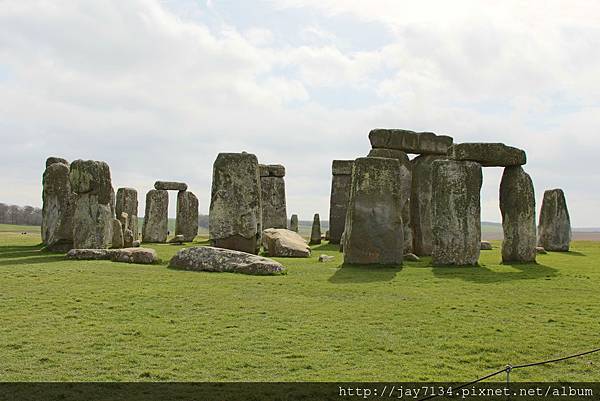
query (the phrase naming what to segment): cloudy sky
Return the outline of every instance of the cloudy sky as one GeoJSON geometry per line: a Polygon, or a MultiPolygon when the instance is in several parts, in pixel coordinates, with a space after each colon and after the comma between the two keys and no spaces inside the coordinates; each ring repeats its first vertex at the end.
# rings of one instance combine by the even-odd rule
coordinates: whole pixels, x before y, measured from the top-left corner
{"type": "MultiPolygon", "coordinates": [[[[7,203],[41,205],[40,182],[46,156],[106,160],[111,166],[114,187],[131,186],[139,190],[142,209],[144,195],[156,179],[185,180],[200,199],[202,213],[208,212],[212,164],[218,152],[253,151],[263,163],[283,163],[287,169],[288,212],[309,220],[316,211],[328,217],[331,159],[353,159],[369,152],[368,130],[377,127],[404,128],[454,136],[456,142],[481,141],[502,142],[528,150],[527,170],[533,177],[540,204],[544,188],[565,188],[574,226],[600,226],[600,3],[596,1],[534,1],[266,0],[45,0],[0,0],[0,200],[7,203]]],[[[497,198],[501,169],[484,170],[483,220],[500,221],[497,198]]]]}

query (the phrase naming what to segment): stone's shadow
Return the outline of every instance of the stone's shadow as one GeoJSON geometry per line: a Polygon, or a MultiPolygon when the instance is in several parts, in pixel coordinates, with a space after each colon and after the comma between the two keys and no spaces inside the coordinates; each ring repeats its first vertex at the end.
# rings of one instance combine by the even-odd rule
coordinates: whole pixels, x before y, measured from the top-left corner
{"type": "Polygon", "coordinates": [[[558,270],[542,264],[506,264],[502,266],[511,271],[495,271],[488,269],[485,265],[475,266],[451,267],[431,267],[434,274],[437,278],[451,279],[460,279],[466,281],[483,284],[514,281],[519,280],[546,279],[557,276],[558,270]]]}
{"type": "Polygon", "coordinates": [[[0,266],[8,266],[34,264],[62,261],[66,260],[65,257],[65,253],[46,251],[43,244],[39,244],[37,245],[15,246],[0,246],[0,266]]]}
{"type": "Polygon", "coordinates": [[[550,251],[549,253],[558,253],[570,256],[584,257],[588,255],[585,254],[580,252],[575,251],[561,252],[554,252],[550,251]]]}
{"type": "Polygon", "coordinates": [[[397,274],[402,270],[402,266],[355,265],[343,264],[338,267],[340,268],[328,279],[329,282],[337,284],[350,283],[362,283],[385,282],[393,280],[397,274]]]}
{"type": "Polygon", "coordinates": [[[36,264],[58,262],[63,262],[67,260],[64,254],[46,253],[41,253],[35,256],[31,256],[18,259],[12,259],[0,260],[0,267],[6,266],[27,265],[31,265],[36,264]]]}
{"type": "Polygon", "coordinates": [[[314,252],[315,251],[338,251],[339,253],[339,245],[335,244],[323,243],[322,244],[311,246],[311,250],[314,252]]]}

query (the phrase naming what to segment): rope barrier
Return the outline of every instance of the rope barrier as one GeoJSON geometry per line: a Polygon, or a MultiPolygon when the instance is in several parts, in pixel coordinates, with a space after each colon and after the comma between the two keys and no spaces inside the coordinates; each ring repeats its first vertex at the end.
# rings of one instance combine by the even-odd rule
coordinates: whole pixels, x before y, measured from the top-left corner
{"type": "MultiPolygon", "coordinates": [[[[568,356],[555,359],[532,363],[517,365],[513,366],[508,364],[505,368],[487,375],[478,379],[463,385],[453,388],[453,392],[488,379],[503,373],[507,373],[507,385],[510,381],[510,374],[512,370],[548,364],[566,360],[583,356],[595,353],[600,352],[600,348],[568,356]]],[[[428,400],[439,397],[441,395],[432,395],[418,401],[423,401],[428,400]]]]}

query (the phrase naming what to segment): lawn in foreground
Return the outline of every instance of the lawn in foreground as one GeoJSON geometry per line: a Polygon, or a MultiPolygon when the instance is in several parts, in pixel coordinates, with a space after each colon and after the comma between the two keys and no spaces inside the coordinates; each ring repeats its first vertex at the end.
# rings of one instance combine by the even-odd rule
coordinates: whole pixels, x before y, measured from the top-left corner
{"type": "MultiPolygon", "coordinates": [[[[261,277],[222,273],[204,273],[169,270],[165,264],[180,246],[154,245],[165,263],[153,266],[119,264],[105,261],[67,261],[62,254],[39,252],[39,236],[0,229],[0,381],[379,381],[460,381],[473,379],[507,365],[544,360],[600,346],[600,243],[576,242],[571,253],[540,255],[538,265],[499,265],[498,242],[495,250],[482,253],[481,268],[431,268],[428,259],[399,268],[340,267],[342,256],[333,245],[315,246],[311,259],[278,259],[290,269],[286,276],[261,277]],[[335,262],[317,263],[317,257],[322,253],[335,256],[335,262]]],[[[600,381],[600,354],[513,372],[511,380],[600,381]]]]}

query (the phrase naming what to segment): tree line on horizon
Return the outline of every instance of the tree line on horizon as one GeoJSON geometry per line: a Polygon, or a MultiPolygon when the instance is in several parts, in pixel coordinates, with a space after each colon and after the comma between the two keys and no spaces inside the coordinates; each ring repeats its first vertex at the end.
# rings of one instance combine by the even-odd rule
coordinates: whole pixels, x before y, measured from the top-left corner
{"type": "Polygon", "coordinates": [[[31,226],[41,226],[42,220],[42,209],[31,206],[27,206],[9,205],[4,203],[0,203],[0,224],[24,225],[31,226]]]}

